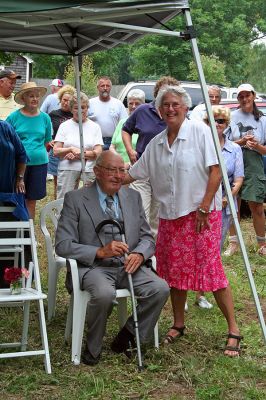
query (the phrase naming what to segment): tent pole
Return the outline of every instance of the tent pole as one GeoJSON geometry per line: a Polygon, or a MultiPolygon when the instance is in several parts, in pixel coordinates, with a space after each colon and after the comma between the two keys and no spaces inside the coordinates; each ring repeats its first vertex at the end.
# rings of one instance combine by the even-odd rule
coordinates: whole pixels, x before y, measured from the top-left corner
{"type": "MultiPolygon", "coordinates": [[[[210,125],[215,146],[220,166],[222,173],[223,181],[225,186],[230,208],[237,234],[248,278],[251,289],[255,303],[264,339],[266,342],[266,328],[264,319],[261,307],[252,273],[252,272],[248,257],[239,223],[229,182],[225,165],[223,159],[222,153],[214,119],[210,102],[207,89],[205,78],[203,71],[196,39],[191,37],[190,41],[192,46],[193,53],[197,68],[204,99],[207,109],[208,118],[210,122],[210,125]]],[[[192,21],[190,11],[186,9],[184,11],[187,27],[192,27],[192,21]]]]}
{"type": "Polygon", "coordinates": [[[83,127],[82,120],[81,103],[80,94],[81,90],[80,85],[80,77],[81,75],[79,65],[79,58],[76,54],[73,58],[74,62],[75,76],[75,80],[77,95],[78,109],[79,129],[80,137],[80,141],[81,157],[82,173],[83,185],[87,184],[86,183],[85,168],[85,157],[84,148],[83,127]]]}

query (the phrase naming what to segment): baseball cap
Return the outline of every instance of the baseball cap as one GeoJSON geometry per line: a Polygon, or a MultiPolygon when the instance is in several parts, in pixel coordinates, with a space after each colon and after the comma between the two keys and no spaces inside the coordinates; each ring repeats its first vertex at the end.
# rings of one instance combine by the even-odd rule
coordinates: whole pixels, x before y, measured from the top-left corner
{"type": "Polygon", "coordinates": [[[250,84],[241,84],[237,89],[237,98],[239,94],[244,91],[250,92],[254,92],[255,94],[255,90],[254,87],[250,84]]]}
{"type": "Polygon", "coordinates": [[[48,86],[53,86],[60,87],[64,86],[64,82],[60,79],[53,79],[50,85],[48,86]]]}
{"type": "Polygon", "coordinates": [[[5,69],[1,70],[0,71],[0,79],[7,77],[7,78],[16,79],[21,79],[21,75],[16,74],[13,70],[5,69]]]}

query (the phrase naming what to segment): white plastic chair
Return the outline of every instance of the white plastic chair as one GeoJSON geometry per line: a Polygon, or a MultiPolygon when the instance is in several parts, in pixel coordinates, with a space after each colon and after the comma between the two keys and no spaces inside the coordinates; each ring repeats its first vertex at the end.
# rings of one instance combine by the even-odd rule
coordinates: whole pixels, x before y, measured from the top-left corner
{"type": "MultiPolygon", "coordinates": [[[[34,231],[33,220],[26,221],[28,222],[12,221],[0,222],[0,231],[4,232],[12,230],[16,232],[16,237],[12,238],[0,238],[0,253],[22,253],[22,266],[24,262],[23,258],[24,250],[24,246],[31,245],[32,261],[29,266],[30,275],[26,283],[24,278],[21,294],[12,295],[9,289],[0,289],[0,307],[19,307],[23,306],[23,324],[21,341],[12,343],[0,343],[0,348],[8,348],[19,347],[21,351],[13,352],[0,353],[0,359],[27,356],[43,355],[46,372],[50,374],[51,370],[48,342],[44,310],[43,301],[47,296],[42,292],[36,246],[36,241],[34,231]],[[27,350],[30,304],[31,301],[38,301],[39,320],[42,343],[41,349],[37,350],[27,350]],[[34,288],[32,285],[32,276],[34,276],[34,288]],[[25,237],[25,232],[29,232],[29,237],[25,237]]],[[[16,261],[16,256],[13,260],[16,261]]]]}
{"type": "MultiPolygon", "coordinates": [[[[90,299],[89,293],[80,289],[80,285],[77,265],[76,260],[69,259],[72,277],[73,286],[73,290],[68,311],[65,333],[65,339],[68,343],[72,332],[72,342],[71,357],[72,361],[75,365],[79,365],[80,363],[81,352],[84,327],[86,317],[87,305],[90,299]]],[[[127,311],[127,299],[131,297],[129,290],[125,289],[118,289],[116,292],[116,299],[118,303],[118,317],[119,327],[122,328],[125,324],[128,318],[127,311]]],[[[159,349],[158,321],[154,329],[154,336],[155,348],[159,349]]]]}
{"type": "Polygon", "coordinates": [[[48,266],[48,320],[55,316],[56,298],[56,293],[58,277],[60,269],[66,266],[66,260],[63,258],[56,255],[54,248],[54,242],[55,234],[57,227],[59,217],[62,209],[63,203],[63,198],[50,202],[42,208],[40,215],[40,227],[45,239],[46,250],[47,254],[48,266]]]}

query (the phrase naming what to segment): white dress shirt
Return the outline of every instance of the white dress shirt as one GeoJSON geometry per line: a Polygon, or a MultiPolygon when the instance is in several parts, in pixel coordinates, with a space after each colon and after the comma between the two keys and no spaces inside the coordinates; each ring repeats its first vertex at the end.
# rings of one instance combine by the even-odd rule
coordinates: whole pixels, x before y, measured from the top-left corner
{"type": "MultiPolygon", "coordinates": [[[[141,157],[133,166],[129,172],[133,179],[144,179],[149,177],[154,195],[155,199],[160,202],[159,217],[165,219],[175,219],[187,215],[198,208],[204,196],[209,178],[209,167],[218,164],[216,153],[210,129],[205,123],[198,121],[193,121],[185,119],[179,130],[178,134],[171,147],[169,147],[167,135],[167,129],[158,135],[150,141],[141,157]]],[[[221,199],[222,199],[220,187],[212,202],[210,209],[221,210],[222,206],[221,199]]]]}

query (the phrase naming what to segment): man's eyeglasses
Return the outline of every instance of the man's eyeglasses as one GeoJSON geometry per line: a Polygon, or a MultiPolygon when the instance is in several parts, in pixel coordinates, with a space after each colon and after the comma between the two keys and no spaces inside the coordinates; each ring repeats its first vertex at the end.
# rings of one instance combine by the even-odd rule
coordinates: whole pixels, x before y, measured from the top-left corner
{"type": "Polygon", "coordinates": [[[106,170],[107,174],[111,176],[119,173],[121,175],[125,175],[127,171],[127,169],[125,168],[118,168],[106,167],[102,165],[97,165],[97,166],[102,168],[106,170]]]}

